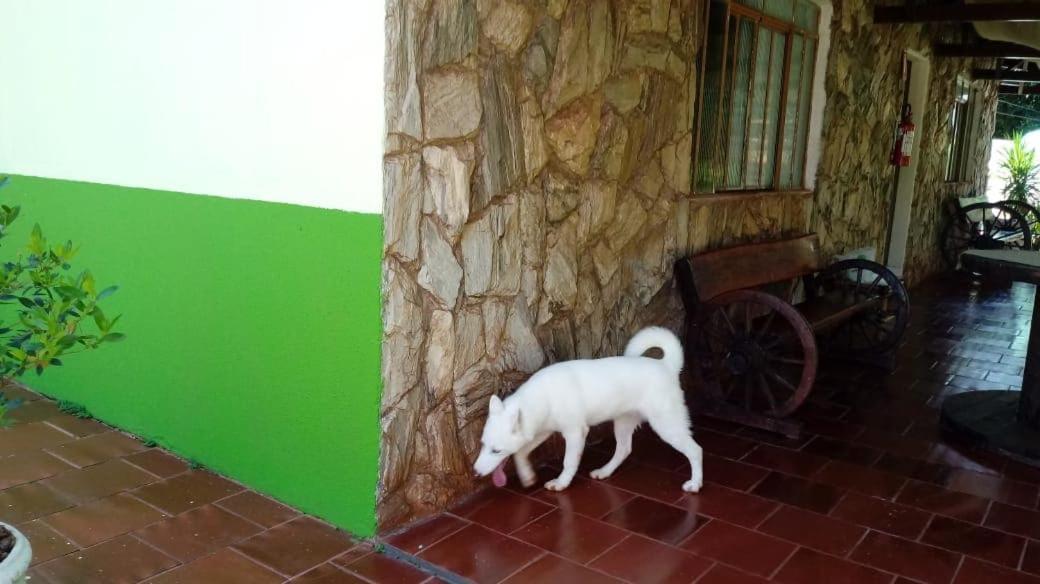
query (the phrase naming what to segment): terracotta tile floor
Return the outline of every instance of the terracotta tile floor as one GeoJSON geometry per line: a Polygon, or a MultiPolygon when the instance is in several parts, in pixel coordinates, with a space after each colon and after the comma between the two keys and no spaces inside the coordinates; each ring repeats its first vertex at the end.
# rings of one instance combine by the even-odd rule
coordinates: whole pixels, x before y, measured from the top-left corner
{"type": "Polygon", "coordinates": [[[168,584],[381,583],[433,582],[433,578],[407,564],[395,562],[323,523],[205,470],[193,470],[183,461],[91,420],[81,420],[61,412],[51,401],[11,385],[1,390],[9,396],[27,400],[23,407],[12,411],[13,426],[0,431],[0,520],[16,525],[31,541],[34,551],[30,582],[62,584],[168,584]]]}
{"type": "MultiPolygon", "coordinates": [[[[962,283],[938,282],[914,291],[914,316],[893,374],[844,365],[822,370],[812,398],[798,415],[806,424],[805,436],[795,441],[707,419],[696,419],[696,436],[706,451],[704,490],[696,496],[680,493],[686,463],[647,431],[640,431],[633,456],[609,482],[580,479],[562,494],[512,487],[485,491],[454,510],[385,540],[392,547],[437,570],[444,580],[487,582],[668,582],[708,584],[743,583],[1040,583],[1040,470],[944,442],[937,427],[937,408],[945,397],[974,387],[1007,389],[1020,384],[1033,289],[1028,286],[981,292],[962,283]]],[[[205,470],[191,470],[183,461],[96,423],[62,414],[50,401],[19,391],[29,403],[14,413],[15,426],[0,431],[0,519],[18,525],[34,542],[33,582],[80,584],[136,583],[402,583],[439,581],[431,575],[383,555],[316,520],[205,470]]],[[[591,469],[610,455],[610,440],[588,448],[583,467],[591,469]]]]}
{"type": "MultiPolygon", "coordinates": [[[[913,318],[892,374],[845,364],[822,369],[814,394],[798,415],[806,424],[805,436],[795,441],[708,419],[695,420],[695,435],[706,451],[704,490],[696,496],[681,493],[687,463],[645,429],[638,434],[635,452],[612,479],[598,483],[582,477],[564,494],[522,489],[513,481],[508,489],[485,491],[455,510],[386,540],[388,544],[476,582],[627,582],[836,584],[841,583],[1040,583],[1040,470],[945,442],[938,429],[938,408],[945,397],[971,388],[1016,389],[1021,382],[1034,287],[979,291],[963,281],[936,281],[913,291],[913,318]]],[[[587,450],[583,467],[593,468],[610,454],[613,445],[610,439],[587,450]]],[[[551,479],[552,469],[542,469],[541,480],[551,479]]]]}

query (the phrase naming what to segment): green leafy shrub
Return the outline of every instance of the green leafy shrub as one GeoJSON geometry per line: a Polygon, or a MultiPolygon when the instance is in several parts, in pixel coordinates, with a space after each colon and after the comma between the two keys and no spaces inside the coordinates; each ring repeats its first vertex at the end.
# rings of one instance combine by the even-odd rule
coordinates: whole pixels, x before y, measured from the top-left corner
{"type": "MultiPolygon", "coordinates": [[[[62,365],[63,357],[96,348],[106,343],[122,340],[124,335],[114,330],[120,317],[108,318],[99,304],[118,289],[114,286],[100,289],[89,271],[74,272],[71,263],[78,250],[71,242],[52,244],[46,239],[40,226],[36,225],[32,231],[28,243],[15,257],[0,264],[0,381],[20,376],[31,370],[41,375],[48,368],[62,365]]],[[[20,213],[20,208],[0,204],[0,239],[4,238],[20,213]]],[[[0,399],[0,425],[13,403],[0,399]]],[[[4,176],[0,181],[0,189],[7,184],[8,179],[4,176]]]]}
{"type": "Polygon", "coordinates": [[[1017,133],[1013,136],[1011,147],[1006,150],[1006,159],[1001,163],[1000,167],[1004,174],[1003,178],[1006,182],[1004,194],[1007,199],[1021,201],[1036,205],[1040,200],[1040,162],[1035,151],[1024,146],[1022,134],[1017,133]]]}

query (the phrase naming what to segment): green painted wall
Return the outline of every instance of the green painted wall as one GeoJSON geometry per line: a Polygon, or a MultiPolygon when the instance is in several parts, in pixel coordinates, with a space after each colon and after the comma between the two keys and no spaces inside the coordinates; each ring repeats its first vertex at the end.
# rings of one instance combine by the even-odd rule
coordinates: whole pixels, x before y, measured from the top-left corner
{"type": "Polygon", "coordinates": [[[175,452],[362,536],[374,534],[378,458],[381,324],[380,307],[381,216],[286,205],[16,176],[0,193],[0,201],[23,206],[20,219],[0,250],[0,258],[11,257],[37,221],[52,241],[71,239],[82,247],[75,266],[90,268],[101,285],[120,284],[120,291],[107,301],[106,314],[123,314],[121,325],[126,341],[71,358],[39,379],[29,374],[24,381],[45,393],[86,405],[99,419],[162,444],[175,452]]]}

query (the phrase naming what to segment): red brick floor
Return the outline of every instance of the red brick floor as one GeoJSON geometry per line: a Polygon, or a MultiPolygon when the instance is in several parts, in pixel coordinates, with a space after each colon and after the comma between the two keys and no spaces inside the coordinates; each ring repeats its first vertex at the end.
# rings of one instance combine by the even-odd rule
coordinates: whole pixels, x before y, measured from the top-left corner
{"type": "Polygon", "coordinates": [[[0,430],[0,520],[17,526],[30,540],[34,551],[30,582],[62,584],[271,584],[285,582],[314,584],[433,582],[432,577],[406,564],[395,562],[325,524],[210,472],[190,469],[184,461],[91,420],[78,419],[59,411],[53,402],[10,385],[1,390],[10,397],[22,397],[27,403],[12,412],[13,427],[0,430]]]}
{"type": "MultiPolygon", "coordinates": [[[[682,494],[679,486],[688,475],[687,464],[646,430],[639,431],[635,453],[615,476],[603,483],[581,478],[562,494],[516,487],[486,491],[452,511],[386,540],[390,545],[476,582],[668,582],[705,584],[771,582],[790,584],[887,583],[1040,583],[1040,470],[946,442],[938,431],[938,408],[944,397],[973,388],[1006,389],[1020,386],[1034,287],[1028,286],[981,292],[962,282],[938,282],[913,291],[913,318],[892,374],[842,364],[822,370],[811,399],[797,415],[807,424],[804,436],[796,441],[708,419],[695,420],[695,435],[706,451],[704,491],[697,495],[682,494]]],[[[583,467],[593,468],[610,456],[611,442],[587,449],[583,467]]]]}
{"type": "MultiPolygon", "coordinates": [[[[1029,285],[985,292],[947,283],[914,290],[914,316],[893,374],[843,365],[823,370],[813,396],[799,414],[808,431],[797,441],[706,419],[696,419],[696,437],[706,450],[704,491],[697,495],[682,494],[686,463],[645,430],[638,434],[636,452],[609,482],[580,479],[563,493],[519,489],[488,490],[451,511],[386,540],[391,547],[450,574],[477,582],[669,582],[709,584],[754,582],[811,583],[1040,583],[1040,470],[945,442],[939,434],[937,409],[944,397],[970,388],[1010,388],[1020,384],[1033,290],[1029,285]]],[[[401,583],[438,581],[408,564],[396,562],[324,524],[215,474],[189,468],[183,461],[94,422],[62,414],[53,403],[28,392],[19,392],[29,403],[14,412],[15,426],[0,431],[0,519],[18,526],[32,539],[35,552],[32,582],[79,584],[137,583],[401,583]]],[[[612,443],[589,447],[583,466],[592,468],[609,456],[612,443]]]]}

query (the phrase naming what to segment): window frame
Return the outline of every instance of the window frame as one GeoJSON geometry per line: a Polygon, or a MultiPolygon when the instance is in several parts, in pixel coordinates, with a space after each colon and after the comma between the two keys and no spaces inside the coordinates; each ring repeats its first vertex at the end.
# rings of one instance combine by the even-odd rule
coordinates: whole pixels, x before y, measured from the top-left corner
{"type": "MultiPolygon", "coordinates": [[[[707,30],[703,36],[697,64],[698,78],[696,92],[697,101],[694,113],[691,185],[691,195],[708,196],[766,193],[805,192],[812,188],[812,182],[807,175],[810,162],[810,143],[816,135],[813,122],[814,112],[819,105],[815,103],[817,76],[826,73],[819,60],[822,40],[821,28],[826,10],[822,2],[809,0],[817,9],[815,30],[810,30],[733,0],[710,0],[705,2],[704,15],[705,28],[711,26],[712,10],[723,10],[722,53],[718,83],[720,96],[714,113],[705,111],[706,78],[709,65],[709,42],[712,36],[707,30]],[[699,188],[702,147],[702,127],[706,118],[714,114],[717,132],[725,135],[730,127],[735,73],[740,50],[731,44],[731,31],[739,31],[741,19],[750,21],[754,27],[754,43],[748,70],[749,85],[753,86],[758,62],[757,54],[762,26],[784,38],[783,64],[774,139],[772,175],[766,186],[748,186],[746,175],[748,154],[750,150],[751,115],[753,94],[749,92],[745,114],[748,118],[744,125],[744,146],[741,151],[741,185],[734,187],[719,186],[729,182],[730,174],[728,143],[716,147],[715,160],[721,161],[724,168],[721,179],[708,190],[699,188]],[[783,155],[791,77],[794,39],[797,35],[803,38],[803,65],[798,82],[808,84],[799,88],[793,110],[796,116],[802,116],[802,90],[807,87],[804,97],[809,103],[805,111],[805,141],[800,155],[791,153],[800,163],[799,168],[790,169],[795,184],[782,187],[783,155]],[[806,55],[808,40],[812,41],[812,55],[806,55]]],[[[764,101],[768,105],[771,89],[767,79],[764,101]]],[[[799,130],[797,122],[790,129],[797,141],[799,130]]],[[[766,156],[764,130],[760,156],[766,156]]],[[[768,67],[772,69],[774,56],[771,49],[768,67]]],[[[764,166],[759,169],[759,179],[765,170],[764,166]]]]}
{"type": "Polygon", "coordinates": [[[968,150],[977,135],[978,125],[978,111],[979,91],[969,79],[958,74],[954,83],[954,97],[953,108],[948,115],[949,142],[947,146],[946,167],[943,180],[948,183],[965,183],[972,182],[978,169],[973,167],[969,163],[971,157],[968,150]],[[965,99],[961,100],[962,88],[965,99]],[[973,171],[969,177],[969,168],[973,171]]]}

